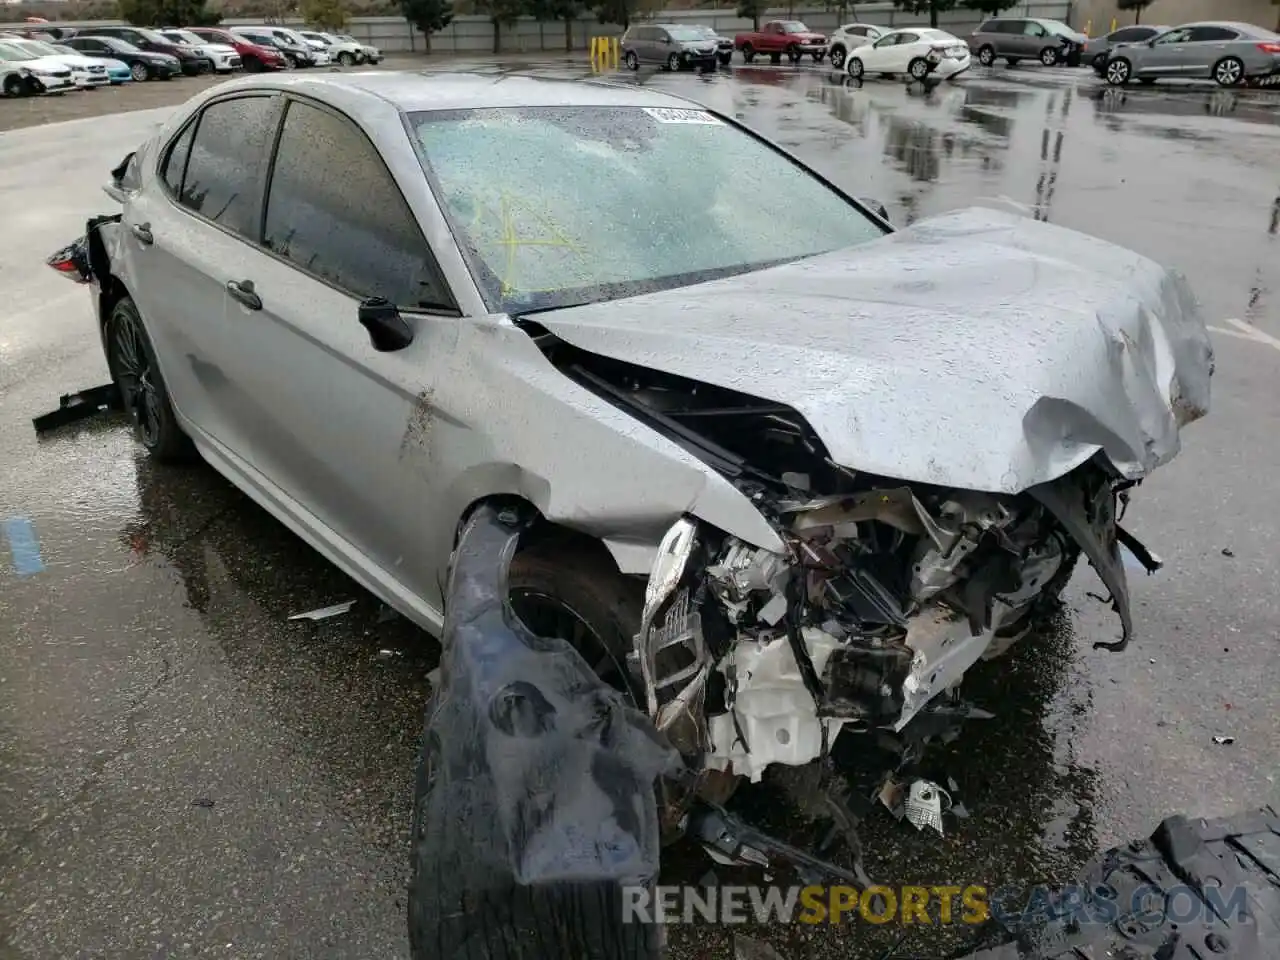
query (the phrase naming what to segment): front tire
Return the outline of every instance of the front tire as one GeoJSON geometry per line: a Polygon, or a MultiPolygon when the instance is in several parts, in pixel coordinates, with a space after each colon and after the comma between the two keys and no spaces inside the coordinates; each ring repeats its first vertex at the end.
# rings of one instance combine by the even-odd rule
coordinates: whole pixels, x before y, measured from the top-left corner
{"type": "Polygon", "coordinates": [[[981,47],[978,53],[978,59],[980,64],[984,66],[989,67],[993,65],[996,59],[996,53],[994,47],[988,45],[981,47]]]}
{"type": "Polygon", "coordinates": [[[1215,81],[1222,87],[1234,87],[1240,85],[1245,80],[1245,64],[1237,57],[1227,57],[1220,61],[1214,66],[1212,74],[1215,81]]]}
{"type": "Polygon", "coordinates": [[[634,704],[643,702],[636,678],[628,671],[627,658],[640,625],[643,608],[643,585],[619,573],[607,551],[597,545],[548,541],[516,554],[509,571],[510,598],[514,612],[531,631],[542,636],[559,636],[571,643],[600,679],[629,696],[634,704]]]}
{"type": "Polygon", "coordinates": [[[159,462],[177,462],[189,460],[192,453],[191,442],[178,424],[152,345],[136,306],[127,295],[116,303],[107,321],[107,358],[113,381],[119,389],[125,410],[133,422],[135,435],[151,456],[159,462]]]}
{"type": "Polygon", "coordinates": [[[1126,58],[1111,58],[1106,65],[1106,79],[1108,84],[1112,86],[1125,86],[1132,77],[1132,65],[1126,58]]]}
{"type": "Polygon", "coordinates": [[[731,53],[725,53],[718,56],[718,61],[719,65],[725,67],[730,66],[732,58],[731,53]]]}
{"type": "Polygon", "coordinates": [[[787,47],[785,52],[792,63],[795,64],[799,63],[803,55],[798,45],[792,44],[787,47]]]}
{"type": "Polygon", "coordinates": [[[338,54],[338,63],[344,67],[351,67],[356,65],[357,61],[354,55],[348,52],[343,52],[338,54]]]}
{"type": "Polygon", "coordinates": [[[130,69],[131,75],[136,82],[142,82],[151,79],[151,70],[144,64],[139,62],[132,65],[130,69]]]}
{"type": "Polygon", "coordinates": [[[745,43],[742,48],[742,54],[745,63],[749,64],[753,62],[755,55],[755,51],[753,47],[750,43],[745,43]]]}

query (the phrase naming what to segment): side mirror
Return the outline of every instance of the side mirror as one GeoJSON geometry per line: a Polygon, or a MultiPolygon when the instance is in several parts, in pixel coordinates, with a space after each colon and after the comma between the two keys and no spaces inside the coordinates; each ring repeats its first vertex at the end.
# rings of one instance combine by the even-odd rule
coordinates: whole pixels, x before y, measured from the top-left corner
{"type": "Polygon", "coordinates": [[[859,197],[857,201],[870,210],[886,222],[890,222],[886,207],[882,202],[874,198],[866,197],[859,197]]]}
{"type": "Polygon", "coordinates": [[[374,349],[380,352],[393,352],[407,347],[413,340],[413,330],[400,314],[397,306],[382,298],[370,298],[361,302],[358,309],[358,320],[367,330],[374,349]]]}

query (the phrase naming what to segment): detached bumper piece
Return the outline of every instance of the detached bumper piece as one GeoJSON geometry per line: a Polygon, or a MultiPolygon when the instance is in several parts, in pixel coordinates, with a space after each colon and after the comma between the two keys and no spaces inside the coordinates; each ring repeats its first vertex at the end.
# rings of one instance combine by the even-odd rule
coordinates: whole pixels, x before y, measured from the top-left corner
{"type": "MultiPolygon", "coordinates": [[[[1280,957],[1280,813],[1269,807],[1227,819],[1205,820],[1175,816],[1164,821],[1146,841],[1137,841],[1102,854],[1074,887],[1063,888],[1055,902],[1039,905],[1036,912],[1053,918],[1028,924],[1004,922],[990,939],[1003,942],[953,960],[1082,960],[1086,958],[1132,958],[1136,960],[1258,960],[1280,957]],[[1108,923],[1096,920],[1109,910],[1115,919],[1108,923]]],[[[1009,917],[1008,903],[992,915],[1009,917]]]]}
{"type": "Polygon", "coordinates": [[[123,410],[123,402],[118,388],[114,382],[71,394],[62,395],[58,409],[33,418],[33,425],[37,434],[42,434],[103,413],[123,410]]]}

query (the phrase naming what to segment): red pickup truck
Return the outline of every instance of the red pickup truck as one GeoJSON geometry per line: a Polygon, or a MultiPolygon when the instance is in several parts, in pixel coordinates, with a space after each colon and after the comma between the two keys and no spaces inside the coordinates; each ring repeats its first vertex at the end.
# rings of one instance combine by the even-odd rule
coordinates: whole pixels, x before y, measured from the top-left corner
{"type": "Polygon", "coordinates": [[[803,22],[787,20],[776,20],[765,23],[759,31],[736,34],[733,47],[741,51],[745,62],[751,63],[757,54],[768,54],[774,64],[780,63],[782,55],[786,54],[793,63],[798,63],[807,53],[816,62],[821,62],[827,54],[827,38],[822,34],[811,31],[803,22]]]}

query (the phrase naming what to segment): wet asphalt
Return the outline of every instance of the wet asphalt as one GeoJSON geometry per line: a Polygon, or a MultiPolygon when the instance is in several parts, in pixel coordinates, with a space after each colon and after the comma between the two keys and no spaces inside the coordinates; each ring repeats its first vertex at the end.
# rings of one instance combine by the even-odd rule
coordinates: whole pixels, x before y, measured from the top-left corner
{"type": "MultiPolygon", "coordinates": [[[[102,417],[38,442],[29,418],[56,406],[59,394],[106,380],[86,294],[43,266],[43,257],[79,234],[87,215],[114,209],[98,188],[110,168],[167,114],[161,109],[0,134],[0,502],[0,527],[16,542],[30,523],[39,549],[0,543],[0,958],[405,957],[404,891],[410,780],[436,641],[397,620],[208,468],[160,469],[146,462],[120,422],[102,417]],[[288,621],[291,614],[353,598],[352,612],[324,622],[288,621]]],[[[862,829],[869,872],[881,881],[997,885],[1066,877],[1098,849],[1147,832],[1166,814],[1219,815],[1280,798],[1280,618],[1275,597],[1280,575],[1280,444],[1280,93],[1193,88],[1105,90],[1087,70],[996,69],[927,91],[885,81],[854,88],[825,68],[740,67],[716,76],[644,74],[623,78],[684,94],[739,117],[786,145],[849,191],[882,200],[898,224],[974,203],[1010,209],[1122,243],[1186,273],[1205,306],[1218,351],[1212,416],[1184,433],[1184,452],[1139,489],[1126,524],[1167,561],[1166,570],[1132,584],[1139,637],[1119,655],[1091,649],[1117,633],[1087,570],[1075,577],[1063,615],[1006,659],[974,674],[970,699],[996,715],[928,756],[925,767],[970,811],[939,839],[877,812],[862,829]]],[[[787,956],[872,960],[905,932],[860,926],[751,929],[787,956]]],[[[740,804],[794,839],[808,835],[793,807],[768,785],[746,791],[740,804]]],[[[730,929],[671,929],[674,957],[729,957],[730,929]]],[[[710,863],[689,849],[670,852],[663,882],[699,882],[710,863]]],[[[960,935],[914,930],[900,950],[926,958],[960,935]]],[[[582,66],[549,61],[485,67],[583,74],[582,66]]],[[[813,211],[817,230],[833,211],[813,211]]]]}

